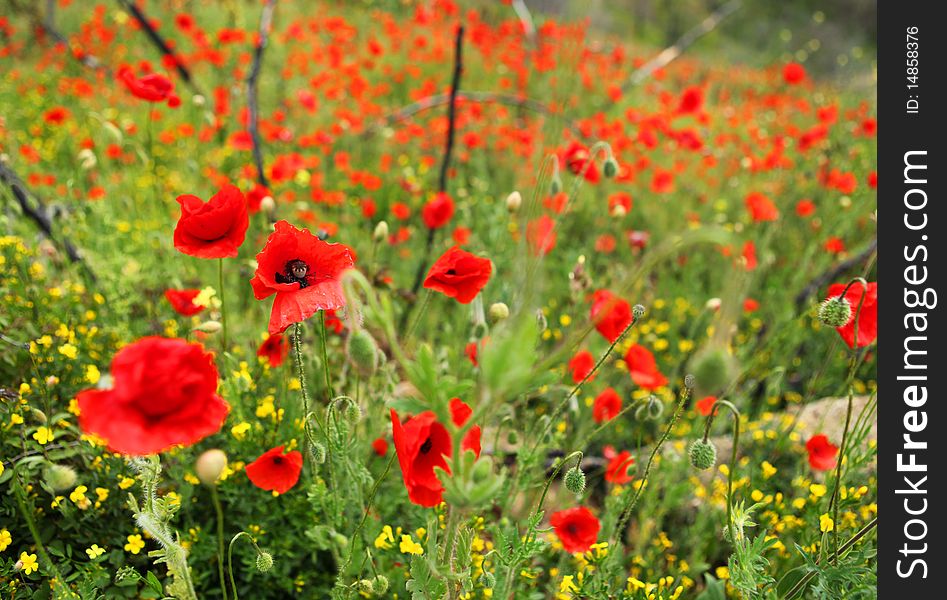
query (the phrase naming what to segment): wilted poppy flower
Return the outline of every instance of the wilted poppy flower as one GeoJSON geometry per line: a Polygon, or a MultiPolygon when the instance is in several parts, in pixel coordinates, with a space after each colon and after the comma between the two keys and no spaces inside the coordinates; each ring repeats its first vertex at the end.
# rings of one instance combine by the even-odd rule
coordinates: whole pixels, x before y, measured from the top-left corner
{"type": "Polygon", "coordinates": [[[630,482],[634,478],[628,472],[635,462],[630,452],[626,450],[616,454],[614,447],[609,445],[604,447],[603,456],[609,461],[606,466],[605,477],[606,481],[620,485],[630,482]]]}
{"type": "Polygon", "coordinates": [[[575,553],[585,552],[596,542],[601,526],[599,521],[586,507],[575,507],[553,513],[549,521],[566,552],[575,553]]]}
{"type": "Polygon", "coordinates": [[[247,203],[242,193],[237,187],[228,184],[222,187],[206,204],[194,195],[180,195],[177,200],[181,207],[181,214],[174,232],[174,247],[182,253],[199,258],[217,258],[236,257],[240,246],[244,241],[249,222],[247,203]]]}
{"type": "Polygon", "coordinates": [[[229,410],[228,404],[217,394],[218,374],[211,355],[200,344],[178,339],[145,337],[121,349],[111,362],[112,388],[104,390],[92,389],[80,392],[77,397],[80,427],[84,433],[93,434],[105,440],[111,450],[128,455],[146,455],[165,451],[177,445],[191,445],[219,431],[229,410]]]}
{"type": "Polygon", "coordinates": [[[180,100],[174,94],[174,84],[167,76],[157,73],[147,74],[139,78],[135,76],[133,71],[128,66],[122,66],[117,72],[117,77],[135,97],[151,102],[163,102],[167,101],[170,106],[176,106],[180,100]]]}
{"type": "Polygon", "coordinates": [[[331,310],[341,308],[345,303],[340,277],[344,271],[354,266],[354,259],[350,248],[342,244],[325,242],[305,229],[300,230],[285,221],[279,221],[256,259],[258,265],[254,276],[250,282],[256,299],[261,300],[275,294],[268,330],[270,334],[281,333],[294,323],[304,321],[320,310],[331,310]]]}
{"type": "Polygon", "coordinates": [[[537,256],[543,256],[547,254],[556,246],[557,236],[555,229],[556,225],[554,220],[549,215],[543,215],[527,223],[526,232],[527,241],[533,254],[537,256]]]}
{"type": "Polygon", "coordinates": [[[266,339],[262,342],[257,351],[257,356],[266,358],[271,367],[277,367],[282,364],[289,352],[289,340],[279,332],[275,334],[269,334],[266,339]]]}
{"type": "Polygon", "coordinates": [[[633,321],[632,309],[628,302],[616,296],[607,289],[594,292],[590,318],[595,324],[596,330],[610,342],[614,342],[633,321]]]}
{"type": "Polygon", "coordinates": [[[435,229],[443,227],[450,221],[454,213],[454,203],[450,196],[443,192],[438,192],[435,197],[425,204],[422,210],[422,220],[429,229],[435,229]]]}
{"type": "Polygon", "coordinates": [[[809,439],[806,444],[808,455],[809,464],[814,470],[823,471],[830,470],[836,466],[838,447],[832,444],[824,434],[817,434],[809,439]]]}
{"type": "MultiPolygon", "coordinates": [[[[864,347],[874,342],[877,337],[877,321],[878,317],[877,294],[877,282],[868,282],[867,295],[861,282],[856,282],[848,290],[845,295],[851,307],[852,317],[846,325],[836,328],[844,341],[851,348],[855,348],[855,316],[861,302],[861,310],[858,314],[858,338],[857,343],[858,347],[864,347]],[[864,294],[864,301],[861,300],[864,294]]],[[[828,298],[840,297],[846,286],[842,284],[832,284],[828,290],[828,298]]]]}
{"type": "Polygon", "coordinates": [[[753,221],[756,222],[775,221],[779,216],[779,212],[774,203],[768,197],[761,193],[757,192],[752,192],[745,198],[745,203],[753,221]]]}
{"type": "MultiPolygon", "coordinates": [[[[592,371],[594,367],[595,360],[592,354],[585,349],[576,353],[568,364],[568,368],[572,371],[572,380],[576,384],[584,380],[592,371]]],[[[588,381],[594,380],[594,375],[588,381]]]]}
{"type": "Polygon", "coordinates": [[[600,179],[600,175],[597,167],[587,148],[579,142],[572,142],[563,153],[564,162],[569,171],[575,175],[582,175],[585,179],[591,183],[597,183],[600,179]]]}
{"type": "Polygon", "coordinates": [[[622,406],[622,399],[612,387],[608,387],[595,398],[592,409],[593,413],[593,419],[598,423],[610,420],[620,413],[622,406]]]}
{"type": "Polygon", "coordinates": [[[291,451],[285,454],[283,452],[284,446],[278,446],[266,452],[244,468],[248,478],[256,487],[269,491],[275,491],[281,494],[285,493],[297,483],[303,466],[303,458],[300,451],[291,451]]]}
{"type": "Polygon", "coordinates": [[[651,352],[644,347],[638,344],[634,344],[627,351],[624,358],[632,379],[637,386],[650,390],[653,390],[665,386],[669,380],[661,373],[651,352]]]}
{"type": "MultiPolygon", "coordinates": [[[[436,506],[443,501],[443,487],[438,479],[434,468],[439,467],[449,472],[446,458],[451,456],[453,447],[448,430],[438,421],[433,411],[426,411],[402,423],[395,411],[391,409],[393,440],[402,472],[403,480],[411,502],[426,507],[436,506]]],[[[452,420],[456,426],[463,426],[473,411],[467,404],[455,398],[451,400],[450,407],[452,420]]],[[[473,426],[468,431],[462,443],[462,450],[473,450],[478,457],[481,449],[480,444],[481,431],[479,426],[473,426]]]]}
{"type": "Polygon", "coordinates": [[[200,292],[198,289],[167,289],[164,294],[165,297],[177,313],[183,316],[192,316],[199,313],[205,309],[205,306],[194,304],[193,300],[197,297],[200,292]]]}
{"type": "Polygon", "coordinates": [[[470,303],[487,283],[492,273],[492,265],[489,259],[476,256],[455,246],[445,252],[432,266],[423,284],[424,288],[440,292],[464,304],[470,303]]]}

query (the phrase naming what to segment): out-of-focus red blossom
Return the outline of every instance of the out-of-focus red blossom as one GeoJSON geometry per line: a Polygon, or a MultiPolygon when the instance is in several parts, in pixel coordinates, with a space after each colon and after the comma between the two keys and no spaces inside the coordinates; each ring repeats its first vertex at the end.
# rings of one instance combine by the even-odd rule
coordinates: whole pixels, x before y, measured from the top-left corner
{"type": "Polygon", "coordinates": [[[374,453],[378,456],[385,456],[387,453],[389,444],[385,438],[381,437],[374,439],[371,445],[374,453]]]}
{"type": "MultiPolygon", "coordinates": [[[[584,349],[575,354],[568,364],[573,382],[577,384],[585,379],[593,371],[595,360],[592,354],[584,349]]],[[[590,382],[594,380],[595,375],[592,375],[589,379],[590,382]]]]}
{"type": "Polygon", "coordinates": [[[298,481],[303,465],[302,453],[296,450],[283,454],[284,446],[280,445],[266,452],[249,464],[244,469],[249,480],[257,487],[267,491],[274,491],[280,494],[284,494],[292,488],[298,481]]]}
{"type": "Polygon", "coordinates": [[[492,273],[492,264],[489,259],[480,257],[455,246],[445,252],[432,266],[423,284],[423,288],[434,290],[454,299],[463,304],[467,304],[471,302],[488,282],[492,273]]]}
{"type": "Polygon", "coordinates": [[[793,85],[798,84],[804,81],[806,77],[806,72],[803,66],[795,62],[790,62],[783,66],[783,80],[788,84],[793,85]]]}
{"type": "Polygon", "coordinates": [[[578,142],[572,142],[563,153],[563,159],[568,170],[575,175],[582,175],[589,183],[597,183],[600,179],[600,174],[598,168],[588,150],[584,145],[578,142]]]}
{"type": "Polygon", "coordinates": [[[275,294],[268,330],[270,334],[282,333],[292,324],[306,320],[320,310],[334,310],[344,306],[345,301],[340,278],[343,272],[354,267],[354,258],[350,248],[340,243],[327,243],[305,229],[298,229],[285,221],[279,221],[256,259],[258,265],[254,276],[250,282],[256,299],[261,300],[275,294]]]}
{"type": "Polygon", "coordinates": [[[611,291],[603,289],[594,292],[590,318],[594,322],[597,331],[610,342],[614,342],[633,321],[632,309],[628,302],[614,295],[611,291]]]}
{"type": "Polygon", "coordinates": [[[676,112],[680,114],[688,114],[698,112],[701,108],[703,104],[703,90],[697,86],[690,86],[683,91],[676,112]]]}
{"type": "Polygon", "coordinates": [[[605,475],[605,480],[611,483],[622,485],[632,481],[633,477],[628,472],[635,462],[629,451],[625,450],[619,453],[611,445],[607,445],[603,450],[604,457],[609,461],[606,466],[605,475]]]}
{"type": "Polygon", "coordinates": [[[278,333],[274,334],[268,334],[266,339],[259,346],[257,352],[257,356],[266,358],[270,366],[275,368],[281,365],[287,356],[289,351],[289,340],[281,334],[278,333]]]}
{"type": "MultiPolygon", "coordinates": [[[[860,282],[855,282],[844,295],[851,307],[852,316],[847,324],[836,328],[842,338],[849,347],[855,349],[855,336],[856,314],[858,323],[858,332],[857,347],[869,346],[877,337],[877,322],[878,316],[877,293],[877,282],[869,282],[867,288],[867,294],[864,287],[860,282]],[[857,310],[861,301],[861,311],[857,310]]],[[[835,298],[840,297],[845,289],[845,284],[832,284],[828,290],[828,298],[835,298]]]]}
{"type": "Polygon", "coordinates": [[[826,471],[832,469],[836,466],[838,447],[831,443],[824,434],[816,434],[807,441],[806,446],[809,463],[812,469],[819,471],[826,471]]]}
{"type": "Polygon", "coordinates": [[[478,366],[478,342],[470,342],[466,344],[464,353],[467,358],[475,367],[478,366]]]}
{"type": "Polygon", "coordinates": [[[180,104],[180,100],[174,93],[174,84],[167,76],[157,73],[150,73],[137,78],[131,68],[123,65],[116,73],[117,77],[125,86],[134,97],[151,102],[167,102],[169,106],[174,107],[180,104]]]}
{"type": "Polygon", "coordinates": [[[598,519],[585,507],[580,506],[553,513],[550,519],[550,523],[563,547],[568,553],[582,553],[588,551],[592,544],[596,542],[601,525],[598,519]]]}
{"type": "Polygon", "coordinates": [[[422,210],[422,220],[429,229],[437,229],[443,227],[451,220],[455,209],[453,200],[449,195],[443,192],[438,192],[435,197],[426,203],[422,210]]]}
{"type": "Polygon", "coordinates": [[[229,184],[222,187],[206,204],[194,195],[183,195],[176,198],[181,208],[181,214],[174,231],[174,247],[182,253],[199,258],[219,258],[236,257],[240,246],[244,241],[249,223],[249,219],[246,199],[240,190],[234,186],[229,184]]]}
{"type": "Polygon", "coordinates": [[[754,270],[758,265],[755,243],[751,240],[748,240],[743,247],[741,255],[744,267],[748,272],[754,270]]]}
{"type": "Polygon", "coordinates": [[[873,189],[877,188],[877,171],[873,171],[868,174],[867,180],[867,184],[873,189]]]}
{"type": "Polygon", "coordinates": [[[266,187],[259,184],[255,184],[246,195],[246,197],[249,213],[254,214],[260,211],[263,199],[272,195],[266,187]]]}
{"type": "Polygon", "coordinates": [[[527,223],[526,232],[527,241],[533,254],[537,256],[543,256],[547,254],[555,247],[557,240],[557,235],[555,229],[556,225],[554,220],[549,215],[543,215],[527,223]]]}
{"type": "Polygon", "coordinates": [[[717,400],[717,396],[707,396],[695,402],[695,407],[698,413],[702,416],[709,416],[714,404],[717,400]]]}
{"type": "Polygon", "coordinates": [[[594,400],[592,409],[593,415],[593,419],[598,423],[604,422],[610,420],[619,414],[622,408],[622,399],[612,387],[608,387],[599,394],[594,400]]]}
{"type": "Polygon", "coordinates": [[[632,380],[636,385],[645,389],[652,390],[665,386],[668,382],[667,378],[662,374],[658,368],[654,357],[651,352],[639,344],[633,344],[627,351],[624,358],[632,380]]]}
{"type": "Polygon", "coordinates": [[[743,310],[748,313],[755,312],[760,306],[758,301],[752,298],[745,298],[743,305],[743,310]]]}
{"type": "Polygon", "coordinates": [[[183,316],[192,316],[199,313],[205,309],[205,307],[194,303],[193,301],[201,291],[197,289],[169,289],[164,292],[165,297],[177,313],[183,316]]]}
{"type": "MultiPolygon", "coordinates": [[[[426,411],[402,423],[395,411],[391,410],[393,440],[401,469],[404,483],[411,502],[426,507],[436,506],[443,501],[443,487],[434,469],[439,467],[450,473],[446,459],[452,455],[453,447],[447,427],[437,421],[434,411],[426,411]]],[[[472,409],[465,403],[456,398],[451,400],[450,407],[452,421],[458,427],[463,426],[472,413],[472,409]]],[[[463,450],[472,450],[479,458],[481,429],[475,425],[469,429],[461,444],[463,450]]]]}
{"type": "Polygon", "coordinates": [[[112,451],[127,455],[147,455],[162,452],[178,445],[189,446],[219,431],[229,411],[229,405],[217,394],[218,374],[212,356],[200,344],[178,339],[146,337],[120,349],[111,362],[112,389],[90,389],[78,393],[79,425],[84,433],[93,434],[105,440],[112,451]]]}
{"type": "Polygon", "coordinates": [[[838,237],[832,236],[825,241],[824,247],[826,251],[833,254],[837,254],[841,253],[845,251],[845,245],[843,241],[838,237]]]}
{"type": "Polygon", "coordinates": [[[745,198],[745,203],[753,221],[758,222],[775,221],[779,216],[779,212],[772,200],[763,194],[758,192],[752,192],[745,198]]]}
{"type": "Polygon", "coordinates": [[[57,106],[45,112],[43,118],[46,123],[55,125],[59,125],[69,118],[70,112],[65,107],[57,106]]]}
{"type": "Polygon", "coordinates": [[[815,211],[815,205],[812,201],[807,199],[803,199],[798,202],[795,209],[798,216],[803,217],[807,217],[812,215],[815,211]]]}

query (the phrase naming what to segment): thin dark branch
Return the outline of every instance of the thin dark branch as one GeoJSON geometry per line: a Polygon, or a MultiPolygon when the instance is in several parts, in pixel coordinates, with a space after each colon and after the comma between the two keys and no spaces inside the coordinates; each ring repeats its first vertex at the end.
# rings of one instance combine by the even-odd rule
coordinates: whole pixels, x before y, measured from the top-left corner
{"type": "Polygon", "coordinates": [[[58,242],[53,230],[53,223],[51,217],[42,207],[42,203],[25,185],[15,172],[6,165],[0,162],[0,181],[9,187],[25,216],[35,223],[44,235],[53,242],[59,244],[71,262],[79,264],[91,279],[95,281],[95,276],[77,249],[66,236],[60,236],[58,242]],[[36,207],[32,202],[31,197],[36,199],[36,207]]]}
{"type": "Polygon", "coordinates": [[[71,44],[64,34],[56,27],[55,20],[56,0],[47,0],[45,12],[42,24],[43,29],[59,44],[63,46],[68,54],[74,57],[82,64],[92,69],[109,72],[109,68],[93,55],[83,52],[77,56],[72,50],[71,44]]]}
{"type": "Polygon", "coordinates": [[[447,187],[447,179],[449,167],[453,151],[456,126],[456,110],[457,98],[463,67],[462,53],[464,29],[462,24],[457,27],[455,42],[455,57],[453,74],[450,91],[448,109],[448,129],[446,137],[444,154],[439,177],[439,192],[445,192],[447,187]]]}
{"type": "Polygon", "coordinates": [[[816,278],[811,281],[795,298],[795,303],[798,309],[802,307],[809,299],[813,295],[843,274],[854,268],[863,264],[877,251],[877,238],[874,238],[864,250],[858,254],[838,263],[816,278]]]}
{"type": "Polygon", "coordinates": [[[270,187],[265,173],[259,129],[258,81],[262,67],[262,62],[271,29],[276,0],[266,0],[261,14],[258,39],[255,46],[251,68],[246,81],[247,91],[247,100],[249,115],[249,122],[248,126],[252,144],[252,151],[257,173],[258,182],[265,187],[270,187]]]}
{"type": "Polygon", "coordinates": [[[686,49],[701,38],[714,30],[717,26],[741,7],[741,0],[730,0],[715,11],[694,27],[687,31],[671,46],[665,49],[654,58],[632,73],[628,81],[621,88],[626,90],[639,84],[649,77],[656,71],[664,67],[681,56],[686,49]]]}
{"type": "Polygon", "coordinates": [[[180,59],[169,46],[165,40],[161,35],[151,24],[147,16],[132,0],[118,0],[123,7],[136,21],[140,25],[154,45],[156,46],[163,55],[168,57],[172,60],[177,71],[182,79],[195,93],[203,95],[187,68],[180,59]]]}

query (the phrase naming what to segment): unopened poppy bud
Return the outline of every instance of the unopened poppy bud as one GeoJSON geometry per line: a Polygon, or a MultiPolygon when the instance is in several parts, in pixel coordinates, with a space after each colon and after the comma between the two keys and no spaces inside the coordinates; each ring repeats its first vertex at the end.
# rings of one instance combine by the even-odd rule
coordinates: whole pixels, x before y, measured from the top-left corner
{"type": "Polygon", "coordinates": [[[272,213],[276,207],[275,199],[271,195],[266,195],[261,199],[260,204],[260,210],[268,214],[272,213]]]}
{"type": "Polygon", "coordinates": [[[30,411],[33,418],[38,422],[42,424],[47,423],[48,419],[46,415],[43,411],[39,409],[34,407],[30,407],[30,411]]]}
{"type": "Polygon", "coordinates": [[[488,314],[489,318],[492,323],[496,323],[509,317],[510,313],[510,308],[504,303],[498,302],[493,304],[489,307],[488,314]]]}
{"type": "Polygon", "coordinates": [[[611,178],[615,177],[618,173],[620,168],[618,162],[613,156],[609,156],[604,162],[603,167],[603,173],[606,178],[611,178]]]}
{"type": "Polygon", "coordinates": [[[95,153],[90,149],[84,148],[77,154],[77,158],[80,164],[80,167],[84,170],[89,170],[95,167],[97,163],[97,159],[95,153]]]}
{"type": "Polygon", "coordinates": [[[586,485],[586,477],[584,472],[578,466],[574,466],[567,471],[564,478],[565,487],[571,492],[577,495],[584,492],[586,485]]]}
{"type": "Polygon", "coordinates": [[[374,593],[374,585],[372,580],[362,579],[357,582],[356,587],[360,594],[371,595],[374,593]]]}
{"type": "Polygon", "coordinates": [[[559,194],[562,190],[562,182],[558,172],[553,174],[551,179],[550,188],[551,194],[554,195],[559,194]]]}
{"type": "Polygon", "coordinates": [[[194,94],[192,97],[192,103],[196,106],[204,106],[206,102],[206,98],[200,94],[194,94]]]}
{"type": "Polygon", "coordinates": [[[548,327],[548,322],[544,313],[542,310],[537,310],[536,315],[537,320],[539,327],[540,332],[545,331],[548,327]]]}
{"type": "Polygon", "coordinates": [[[611,210],[611,216],[618,218],[625,216],[628,213],[624,206],[620,204],[616,204],[611,210]]]}
{"type": "Polygon", "coordinates": [[[720,298],[709,298],[705,304],[705,309],[711,311],[715,311],[719,309],[722,302],[720,298]]]}
{"type": "Polygon", "coordinates": [[[840,296],[827,299],[820,306],[818,316],[819,320],[824,324],[831,327],[841,327],[847,324],[852,316],[852,310],[850,302],[845,298],[840,296]]]}
{"type": "Polygon", "coordinates": [[[471,478],[476,482],[482,482],[489,478],[493,471],[491,462],[487,459],[480,459],[475,463],[471,478]]]}
{"type": "Polygon", "coordinates": [[[378,243],[387,239],[389,235],[389,227],[387,221],[380,221],[376,226],[373,233],[373,240],[378,243]]]}
{"type": "Polygon", "coordinates": [[[362,411],[358,404],[354,402],[347,402],[344,414],[346,420],[350,426],[355,426],[362,419],[362,411]]]}
{"type": "Polygon", "coordinates": [[[632,309],[632,314],[635,320],[639,319],[645,314],[646,310],[644,306],[640,304],[635,304],[632,309]]]}
{"type": "Polygon", "coordinates": [[[496,579],[493,573],[488,571],[483,572],[484,587],[488,589],[494,588],[496,584],[496,579]]]}
{"type": "Polygon", "coordinates": [[[518,433],[514,431],[510,431],[507,435],[507,443],[511,445],[515,445],[519,443],[519,438],[518,433]]]}
{"type": "Polygon", "coordinates": [[[47,466],[44,472],[44,482],[55,492],[59,492],[73,488],[77,479],[77,475],[74,469],[65,465],[52,464],[47,466]]]}
{"type": "Polygon", "coordinates": [[[698,439],[691,444],[688,453],[690,462],[693,467],[700,470],[706,470],[712,468],[716,462],[716,447],[710,440],[698,439]]]}
{"type": "Polygon", "coordinates": [[[518,211],[521,206],[522,202],[522,197],[519,191],[512,191],[508,196],[506,200],[506,205],[507,209],[510,213],[514,213],[518,211]]]}
{"type": "Polygon", "coordinates": [[[691,365],[698,385],[701,390],[709,393],[721,390],[729,383],[732,377],[734,368],[733,361],[724,348],[711,348],[697,355],[691,365]]]}
{"type": "Polygon", "coordinates": [[[211,449],[202,453],[198,458],[195,464],[195,469],[198,479],[205,485],[213,485],[218,481],[228,464],[228,457],[221,449],[211,449]]]}
{"type": "Polygon", "coordinates": [[[23,568],[24,564],[22,560],[16,560],[18,561],[14,564],[13,569],[16,572],[20,572],[23,568]]]}
{"type": "Polygon", "coordinates": [[[663,414],[664,406],[660,399],[653,395],[650,395],[647,401],[637,408],[635,412],[635,418],[638,420],[657,420],[663,414]]]}
{"type": "Polygon", "coordinates": [[[210,320],[202,323],[195,327],[193,331],[198,331],[209,334],[215,334],[221,331],[223,325],[219,322],[214,320],[210,320]]]}
{"type": "Polygon", "coordinates": [[[349,543],[349,539],[344,535],[338,532],[331,532],[330,536],[332,540],[337,546],[342,547],[347,547],[349,543]]]}
{"type": "Polygon", "coordinates": [[[272,555],[266,551],[260,551],[256,558],[256,567],[259,572],[264,573],[268,572],[274,566],[274,560],[272,555]]]}
{"type": "Polygon", "coordinates": [[[374,374],[378,366],[378,357],[379,351],[376,342],[368,331],[363,329],[356,329],[350,333],[347,341],[346,352],[349,361],[362,376],[369,377],[374,374]]]}
{"type": "Polygon", "coordinates": [[[316,463],[321,464],[325,463],[326,457],[326,450],[324,445],[319,442],[313,442],[311,445],[312,454],[314,459],[316,463]]]}
{"type": "Polygon", "coordinates": [[[384,594],[388,590],[389,586],[389,581],[387,577],[383,575],[378,575],[374,578],[373,582],[375,589],[378,594],[384,594]]]}
{"type": "Polygon", "coordinates": [[[696,383],[696,377],[692,374],[686,374],[684,378],[684,385],[688,390],[693,389],[696,383]]]}

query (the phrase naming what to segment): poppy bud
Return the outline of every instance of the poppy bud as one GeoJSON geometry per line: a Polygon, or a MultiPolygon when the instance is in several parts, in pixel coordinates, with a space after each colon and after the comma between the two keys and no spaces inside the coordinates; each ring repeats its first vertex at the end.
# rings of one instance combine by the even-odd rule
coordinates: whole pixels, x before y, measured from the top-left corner
{"type": "Polygon", "coordinates": [[[707,300],[705,304],[705,309],[711,311],[715,311],[719,309],[722,302],[720,298],[712,298],[707,300]]]}
{"type": "Polygon", "coordinates": [[[536,315],[537,320],[539,327],[540,332],[545,331],[548,327],[548,322],[544,313],[542,310],[537,310],[536,315]]]}
{"type": "Polygon", "coordinates": [[[344,416],[349,425],[354,427],[362,419],[362,411],[358,404],[353,401],[347,403],[344,413],[344,416]]]}
{"type": "Polygon", "coordinates": [[[827,299],[820,306],[818,316],[819,320],[824,324],[831,327],[843,327],[848,323],[852,316],[852,310],[850,302],[844,297],[839,296],[827,299]]]}
{"type": "Polygon", "coordinates": [[[611,210],[611,216],[618,218],[625,216],[627,212],[626,208],[620,204],[616,204],[611,210]]]}
{"type": "Polygon", "coordinates": [[[267,195],[260,199],[260,210],[267,214],[271,214],[275,210],[276,204],[274,199],[271,195],[267,195]]]}
{"type": "Polygon", "coordinates": [[[206,105],[206,99],[203,95],[199,94],[194,94],[192,97],[192,103],[196,106],[200,107],[206,105]]]}
{"type": "Polygon", "coordinates": [[[510,430],[507,435],[507,443],[511,445],[516,445],[519,441],[519,437],[517,432],[510,430]]]}
{"type": "Polygon", "coordinates": [[[321,464],[325,463],[326,457],[326,450],[324,445],[318,442],[313,442],[311,445],[312,456],[316,463],[321,464]]]}
{"type": "Polygon", "coordinates": [[[74,469],[65,465],[49,464],[44,471],[44,482],[55,492],[60,492],[72,488],[75,484],[77,479],[77,475],[74,469]]]}
{"type": "Polygon", "coordinates": [[[375,242],[379,242],[383,241],[388,238],[389,234],[389,227],[387,221],[380,221],[376,226],[373,233],[373,239],[375,242]]]}
{"type": "Polygon", "coordinates": [[[660,399],[653,395],[650,395],[646,402],[637,408],[635,412],[635,416],[636,420],[657,420],[663,414],[664,406],[660,399]]]}
{"type": "Polygon", "coordinates": [[[374,585],[372,580],[362,579],[357,582],[356,587],[360,594],[368,595],[372,595],[374,592],[374,585]]]}
{"type": "Polygon", "coordinates": [[[41,410],[34,407],[30,407],[30,411],[33,418],[39,423],[44,424],[48,421],[46,414],[41,410]]]}
{"type": "Polygon", "coordinates": [[[730,382],[734,369],[733,361],[724,348],[710,348],[697,355],[691,365],[698,385],[700,389],[709,393],[721,390],[730,382]]]}
{"type": "Polygon", "coordinates": [[[210,320],[202,323],[195,327],[193,331],[198,331],[209,334],[215,334],[221,331],[222,325],[219,321],[210,320]]]}
{"type": "Polygon", "coordinates": [[[504,303],[498,302],[491,305],[488,312],[491,323],[496,323],[509,317],[510,313],[510,308],[504,303]]]}
{"type": "Polygon", "coordinates": [[[700,470],[706,470],[712,468],[716,461],[716,447],[710,440],[698,439],[693,442],[690,447],[688,453],[690,462],[693,467],[700,470]]]}
{"type": "Polygon", "coordinates": [[[519,191],[513,191],[507,196],[506,203],[507,209],[510,213],[514,213],[518,211],[521,206],[522,202],[522,197],[519,191]]]}
{"type": "Polygon", "coordinates": [[[493,472],[492,465],[489,459],[480,459],[476,461],[472,474],[473,481],[478,483],[487,480],[493,472]]]}
{"type": "Polygon", "coordinates": [[[495,587],[496,581],[495,577],[493,573],[488,571],[484,571],[482,576],[484,581],[484,585],[486,589],[491,589],[495,587]]]}
{"type": "Polygon", "coordinates": [[[205,485],[214,485],[219,479],[221,475],[227,467],[228,463],[227,455],[221,449],[211,449],[202,453],[198,458],[195,464],[195,469],[198,479],[205,485]]]}
{"type": "Polygon", "coordinates": [[[606,178],[611,178],[615,177],[618,173],[620,168],[618,162],[613,156],[609,156],[604,162],[603,167],[603,173],[606,178]]]}
{"type": "Polygon", "coordinates": [[[341,533],[333,531],[330,535],[333,542],[338,546],[343,548],[347,547],[349,543],[349,539],[341,533]]]}
{"type": "Polygon", "coordinates": [[[375,341],[369,332],[363,329],[356,329],[350,333],[347,341],[346,354],[349,361],[361,375],[368,377],[374,374],[378,366],[378,359],[379,351],[375,341]]]}
{"type": "Polygon", "coordinates": [[[373,579],[373,584],[377,593],[380,594],[384,594],[388,590],[389,586],[389,582],[388,578],[383,575],[378,575],[373,579]]]}
{"type": "Polygon", "coordinates": [[[685,375],[684,382],[684,386],[689,390],[695,387],[696,381],[696,377],[692,374],[689,373],[685,375]]]}
{"type": "Polygon", "coordinates": [[[558,172],[555,172],[552,177],[550,185],[550,191],[552,195],[558,195],[562,190],[562,182],[558,172]]]}
{"type": "Polygon", "coordinates": [[[266,551],[260,551],[257,556],[256,561],[256,567],[259,572],[264,573],[268,572],[274,566],[274,560],[271,554],[266,551]]]}
{"type": "Polygon", "coordinates": [[[644,306],[640,304],[635,304],[632,309],[632,314],[635,320],[639,319],[645,314],[646,310],[644,306]]]}
{"type": "Polygon", "coordinates": [[[569,469],[564,476],[564,482],[567,489],[571,492],[577,495],[582,493],[585,489],[586,485],[586,477],[583,471],[577,466],[576,466],[569,469]]]}

